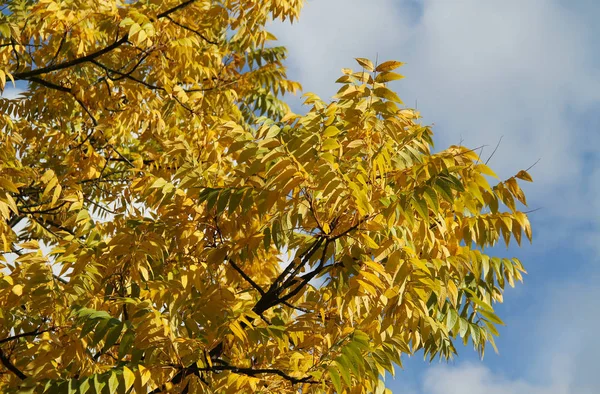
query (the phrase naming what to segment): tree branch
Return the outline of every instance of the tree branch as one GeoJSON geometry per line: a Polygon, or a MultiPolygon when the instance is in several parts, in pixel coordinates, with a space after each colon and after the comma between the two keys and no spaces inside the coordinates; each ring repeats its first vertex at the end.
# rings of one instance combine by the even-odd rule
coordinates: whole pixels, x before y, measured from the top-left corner
{"type": "Polygon", "coordinates": [[[36,336],[45,332],[48,332],[53,330],[53,328],[49,328],[51,329],[40,330],[30,331],[31,332],[26,332],[19,334],[0,340],[0,344],[3,344],[23,337],[34,336],[36,336]]]}
{"type": "Polygon", "coordinates": [[[299,293],[306,285],[306,284],[322,271],[325,264],[325,260],[328,247],[331,241],[327,240],[324,246],[318,266],[312,271],[303,277],[302,281],[291,291],[287,294],[279,299],[280,302],[285,302],[299,293]]]}
{"type": "Polygon", "coordinates": [[[4,353],[1,348],[0,350],[0,362],[10,371],[14,374],[20,379],[23,380],[27,378],[27,375],[26,375],[16,367],[4,353]]]}
{"type": "Polygon", "coordinates": [[[166,17],[171,14],[194,3],[197,0],[188,0],[162,13],[157,15],[157,19],[160,19],[166,17]]]}
{"type": "Polygon", "coordinates": [[[178,26],[197,35],[202,39],[208,43],[215,45],[219,44],[218,43],[207,38],[201,33],[200,32],[182,24],[172,19],[171,17],[167,16],[166,18],[173,23],[178,26]]]}
{"type": "Polygon", "coordinates": [[[248,283],[262,295],[264,295],[265,291],[244,272],[233,260],[229,259],[228,260],[228,261],[232,268],[238,272],[248,283]]]}
{"type": "Polygon", "coordinates": [[[128,38],[128,34],[125,34],[122,38],[116,41],[112,44],[108,46],[84,56],[65,62],[20,73],[13,74],[14,80],[30,80],[31,78],[51,72],[67,68],[87,62],[109,52],[127,42],[128,38]]]}
{"type": "MultiPolygon", "coordinates": [[[[270,368],[245,368],[227,365],[222,365],[200,368],[195,365],[188,367],[184,367],[172,365],[172,367],[179,369],[179,372],[169,381],[173,384],[178,384],[182,382],[185,377],[191,374],[196,374],[200,372],[206,372],[219,373],[225,371],[229,371],[237,374],[241,374],[254,377],[260,375],[270,374],[279,376],[293,384],[306,383],[320,383],[314,380],[311,376],[307,376],[300,378],[293,377],[281,370],[270,368]]],[[[165,391],[165,388],[158,388],[149,393],[152,394],[157,394],[165,391]]]]}
{"type": "MultiPolygon", "coordinates": [[[[129,37],[128,33],[111,44],[103,48],[84,56],[79,57],[72,60],[24,72],[12,74],[15,80],[30,80],[34,77],[78,65],[95,59],[107,53],[108,53],[124,44],[128,41],[129,37]]],[[[157,15],[157,20],[166,17],[176,11],[186,7],[197,0],[188,0],[162,13],[157,15]]]]}

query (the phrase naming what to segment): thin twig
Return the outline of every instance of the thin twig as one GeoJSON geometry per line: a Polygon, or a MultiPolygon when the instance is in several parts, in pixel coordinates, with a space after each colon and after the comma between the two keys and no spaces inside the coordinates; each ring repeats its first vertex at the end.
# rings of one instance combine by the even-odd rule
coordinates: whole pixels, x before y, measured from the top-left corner
{"type": "Polygon", "coordinates": [[[503,138],[503,136],[501,136],[496,146],[493,151],[489,157],[486,161],[485,164],[487,165],[496,152],[500,145],[503,138]]]}

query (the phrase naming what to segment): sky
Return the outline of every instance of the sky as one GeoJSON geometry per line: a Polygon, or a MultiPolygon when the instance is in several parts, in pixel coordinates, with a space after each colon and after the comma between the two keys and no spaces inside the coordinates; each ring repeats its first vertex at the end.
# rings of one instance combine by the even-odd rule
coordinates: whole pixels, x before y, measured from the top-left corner
{"type": "MultiPolygon", "coordinates": [[[[426,364],[420,354],[404,361],[404,369],[385,381],[394,392],[409,394],[586,394],[600,393],[600,375],[594,367],[599,353],[600,299],[600,52],[597,44],[600,33],[600,0],[312,0],[307,3],[297,24],[271,24],[270,29],[289,50],[288,66],[290,78],[302,83],[305,92],[314,92],[327,100],[340,87],[334,83],[344,66],[359,70],[354,57],[407,62],[399,71],[407,78],[391,84],[408,107],[418,107],[426,124],[433,125],[437,150],[460,142],[469,147],[485,146],[482,156],[487,157],[502,139],[489,165],[504,179],[540,160],[530,171],[535,183],[523,185],[529,201],[530,213],[534,234],[533,244],[507,250],[500,248],[493,252],[520,258],[529,272],[524,283],[506,291],[504,303],[496,308],[507,326],[500,328],[499,355],[490,350],[481,361],[471,347],[458,346],[459,356],[450,363],[426,364]]],[[[299,99],[292,99],[294,110],[304,112],[299,99]]],[[[5,95],[15,95],[15,90],[6,90],[5,95]]]]}
{"type": "MultiPolygon", "coordinates": [[[[524,185],[530,209],[540,209],[530,214],[534,232],[533,244],[493,250],[499,254],[520,258],[528,271],[524,283],[506,291],[504,303],[496,308],[507,325],[500,330],[499,355],[490,350],[481,361],[471,347],[458,346],[459,355],[452,363],[424,363],[421,353],[407,360],[394,379],[387,377],[386,384],[395,392],[407,394],[539,394],[590,394],[600,392],[600,375],[595,367],[600,349],[600,340],[597,334],[600,323],[600,105],[600,53],[598,49],[600,2],[593,0],[312,0],[307,3],[297,24],[273,24],[269,28],[290,51],[287,63],[290,78],[302,83],[305,92],[313,92],[328,100],[340,86],[334,83],[344,66],[359,70],[355,57],[406,62],[400,71],[406,78],[391,85],[408,106],[419,109],[426,124],[433,125],[437,150],[460,142],[471,147],[486,145],[481,156],[487,158],[501,138],[501,144],[489,164],[504,179],[540,160],[530,171],[535,183],[524,185]]],[[[293,110],[305,113],[299,98],[294,100],[293,110]]]]}

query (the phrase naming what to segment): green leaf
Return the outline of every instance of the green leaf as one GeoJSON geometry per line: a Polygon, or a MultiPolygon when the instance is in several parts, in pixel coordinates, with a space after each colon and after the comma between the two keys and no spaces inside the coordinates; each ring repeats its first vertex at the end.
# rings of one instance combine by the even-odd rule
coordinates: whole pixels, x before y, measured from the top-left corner
{"type": "Polygon", "coordinates": [[[102,351],[106,351],[116,343],[120,336],[124,325],[122,322],[119,322],[111,328],[110,328],[106,337],[105,343],[102,351]]]}
{"type": "Polygon", "coordinates": [[[429,219],[429,213],[426,201],[418,196],[417,195],[413,195],[412,202],[413,200],[413,206],[417,211],[421,217],[422,219],[427,220],[429,219]]]}
{"type": "Polygon", "coordinates": [[[93,380],[93,386],[96,394],[101,394],[102,392],[103,387],[105,386],[105,382],[101,381],[100,380],[100,375],[96,374],[97,375],[93,375],[92,382],[93,380]]]}
{"type": "Polygon", "coordinates": [[[110,327],[110,320],[103,320],[97,325],[95,330],[94,332],[93,339],[91,344],[92,346],[96,346],[104,337],[106,333],[110,327]]]}
{"type": "Polygon", "coordinates": [[[481,340],[481,336],[480,327],[475,324],[471,324],[469,325],[469,329],[471,336],[472,341],[475,345],[479,345],[481,340]]]}
{"type": "Polygon", "coordinates": [[[349,365],[344,365],[343,361],[341,360],[345,360],[344,356],[341,356],[334,360],[334,364],[336,364],[337,368],[341,374],[342,377],[347,386],[351,386],[351,377],[349,367],[349,365]]]}
{"type": "Polygon", "coordinates": [[[133,331],[127,330],[121,339],[121,341],[119,344],[119,358],[121,359],[127,355],[131,349],[133,345],[133,342],[135,338],[135,333],[134,335],[133,331]]]}
{"type": "Polygon", "coordinates": [[[467,333],[469,326],[469,322],[465,319],[461,317],[459,320],[459,333],[460,337],[465,337],[465,336],[467,333]]]}
{"type": "Polygon", "coordinates": [[[433,189],[429,187],[426,187],[423,195],[429,206],[434,212],[435,213],[439,212],[439,202],[437,196],[437,195],[433,189]]]}
{"type": "Polygon", "coordinates": [[[329,366],[328,369],[329,374],[332,382],[335,388],[337,393],[342,393],[342,388],[340,376],[338,370],[333,366],[329,366]]]}
{"type": "Polygon", "coordinates": [[[505,325],[503,321],[499,318],[493,312],[483,309],[479,309],[478,312],[480,314],[484,317],[489,321],[500,325],[505,325]]]}
{"type": "Polygon", "coordinates": [[[446,327],[449,331],[453,329],[459,317],[457,312],[453,309],[449,309],[447,316],[446,323],[446,327]]]}

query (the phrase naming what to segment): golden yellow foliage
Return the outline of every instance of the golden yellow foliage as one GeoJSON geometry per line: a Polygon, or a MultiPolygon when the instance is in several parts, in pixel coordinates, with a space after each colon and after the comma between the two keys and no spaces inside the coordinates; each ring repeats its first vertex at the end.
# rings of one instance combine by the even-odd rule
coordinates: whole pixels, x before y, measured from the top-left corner
{"type": "Polygon", "coordinates": [[[280,96],[300,90],[300,85],[285,78],[285,49],[268,44],[275,38],[264,29],[269,19],[297,20],[302,0],[158,0],[136,1],[96,0],[12,0],[4,3],[0,23],[0,90],[13,80],[28,82],[28,90],[16,99],[0,98],[0,392],[137,393],[180,392],[365,393],[386,391],[380,377],[401,363],[401,356],[423,350],[427,358],[454,356],[454,340],[471,341],[481,354],[502,322],[494,313],[493,303],[501,301],[505,283],[513,285],[524,271],[520,261],[487,256],[483,248],[532,234],[528,219],[516,204],[527,202],[517,180],[532,180],[525,171],[493,186],[487,182],[494,174],[473,151],[459,145],[431,154],[432,131],[419,122],[419,113],[405,107],[386,83],[403,77],[393,71],[403,64],[392,60],[378,65],[359,57],[359,72],[344,68],[339,92],[330,104],[311,94],[305,95],[310,110],[303,116],[293,114],[280,96]]]}

